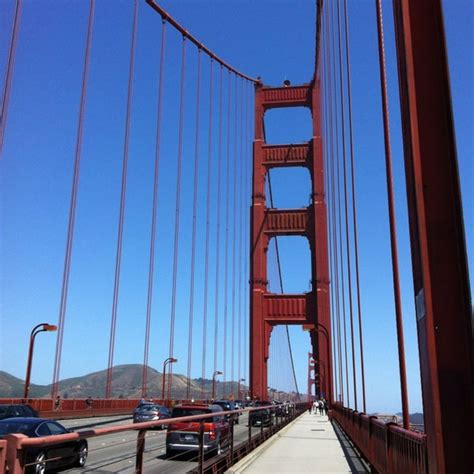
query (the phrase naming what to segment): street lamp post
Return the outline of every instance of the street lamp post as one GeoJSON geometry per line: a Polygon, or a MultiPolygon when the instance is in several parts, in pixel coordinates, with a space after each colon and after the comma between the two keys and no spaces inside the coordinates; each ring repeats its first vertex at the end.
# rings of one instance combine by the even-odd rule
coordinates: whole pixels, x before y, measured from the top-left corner
{"type": "Polygon", "coordinates": [[[239,378],[238,385],[238,397],[240,401],[241,398],[241,392],[240,388],[241,382],[245,382],[246,379],[245,378],[241,378],[240,380],[239,378]]]}
{"type": "Polygon", "coordinates": [[[23,398],[27,399],[29,393],[31,372],[33,355],[34,345],[36,335],[41,332],[51,332],[57,330],[57,326],[46,323],[41,323],[34,327],[30,335],[30,339],[28,356],[27,363],[26,373],[23,398]]]}
{"type": "Polygon", "coordinates": [[[212,386],[212,397],[213,401],[215,399],[216,385],[216,377],[217,375],[221,375],[224,373],[221,371],[216,371],[213,373],[212,386]]]}
{"type": "Polygon", "coordinates": [[[165,398],[165,391],[166,371],[166,366],[171,363],[174,363],[178,361],[176,358],[174,358],[170,357],[166,359],[163,364],[162,383],[162,399],[164,402],[165,398]]]}

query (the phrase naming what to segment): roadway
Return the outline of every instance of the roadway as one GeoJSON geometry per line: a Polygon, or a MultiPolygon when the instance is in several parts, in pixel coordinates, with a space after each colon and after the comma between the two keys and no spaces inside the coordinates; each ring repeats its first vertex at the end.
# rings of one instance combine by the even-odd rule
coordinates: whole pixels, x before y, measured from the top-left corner
{"type": "MultiPolygon", "coordinates": [[[[62,472],[75,473],[91,472],[99,474],[114,473],[134,473],[136,444],[137,431],[131,431],[92,438],[88,439],[89,447],[89,456],[85,467],[69,469],[62,472]]],[[[177,473],[185,473],[197,466],[197,451],[184,456],[180,456],[176,459],[166,459],[165,449],[166,430],[149,430],[146,435],[146,441],[144,457],[144,472],[177,473]]],[[[65,427],[78,431],[82,430],[106,427],[132,423],[132,418],[124,416],[114,416],[112,417],[100,417],[64,420],[60,421],[65,427]]],[[[243,414],[240,418],[240,423],[235,425],[234,432],[235,446],[248,438],[248,414],[243,414]]],[[[252,428],[252,434],[257,435],[261,428],[252,428]]]]}

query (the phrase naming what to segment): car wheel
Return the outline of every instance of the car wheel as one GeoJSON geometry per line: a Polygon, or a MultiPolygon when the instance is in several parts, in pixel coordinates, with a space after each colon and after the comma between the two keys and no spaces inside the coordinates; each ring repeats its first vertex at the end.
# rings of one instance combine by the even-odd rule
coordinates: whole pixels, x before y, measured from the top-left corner
{"type": "Polygon", "coordinates": [[[88,455],[88,447],[85,445],[81,445],[79,449],[78,456],[76,462],[75,461],[75,466],[80,467],[84,467],[86,463],[88,455]]]}
{"type": "Polygon", "coordinates": [[[160,426],[161,430],[166,430],[167,429],[167,425],[163,424],[161,425],[160,426]]]}
{"type": "Polygon", "coordinates": [[[46,471],[46,460],[47,458],[45,453],[44,452],[40,452],[36,457],[34,463],[35,461],[35,464],[33,472],[36,474],[44,474],[46,471]]]}

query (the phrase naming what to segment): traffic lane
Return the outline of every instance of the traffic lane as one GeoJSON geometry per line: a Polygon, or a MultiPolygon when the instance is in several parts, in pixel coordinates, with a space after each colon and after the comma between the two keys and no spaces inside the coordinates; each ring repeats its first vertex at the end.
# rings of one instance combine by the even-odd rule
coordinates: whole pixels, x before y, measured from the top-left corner
{"type": "MultiPolygon", "coordinates": [[[[114,473],[133,473],[135,464],[137,431],[132,431],[102,436],[89,439],[89,457],[85,468],[79,469],[70,469],[65,472],[71,473],[91,472],[114,473]]],[[[187,472],[197,466],[197,452],[193,452],[170,459],[166,458],[166,431],[149,430],[146,435],[144,458],[144,472],[164,472],[174,473],[187,472]]],[[[235,445],[247,440],[248,436],[248,414],[240,416],[240,423],[234,426],[234,441],[235,445]]],[[[260,428],[251,427],[253,436],[260,432],[260,428]]]]}
{"type": "Polygon", "coordinates": [[[121,424],[133,423],[133,419],[132,414],[128,415],[119,415],[100,417],[81,418],[73,419],[62,420],[58,420],[58,422],[67,428],[76,431],[101,427],[113,426],[121,424]]]}

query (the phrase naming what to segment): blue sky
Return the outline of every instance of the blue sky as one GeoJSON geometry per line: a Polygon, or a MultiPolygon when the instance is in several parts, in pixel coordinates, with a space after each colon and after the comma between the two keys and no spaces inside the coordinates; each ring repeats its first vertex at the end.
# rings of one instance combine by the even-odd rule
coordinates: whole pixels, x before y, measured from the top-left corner
{"type": "MultiPolygon", "coordinates": [[[[0,163],[1,215],[0,245],[1,330],[0,368],[23,379],[29,331],[38,322],[56,323],[58,314],[87,14],[87,2],[56,2],[44,0],[25,0],[4,149],[0,163]]],[[[61,378],[103,369],[107,365],[108,334],[110,322],[132,8],[131,1],[97,2],[78,204],[61,378]]],[[[369,411],[400,411],[400,407],[383,154],[383,142],[377,60],[374,1],[350,1],[351,64],[353,77],[354,129],[359,217],[362,301],[369,411]]],[[[271,85],[278,85],[288,77],[294,84],[310,80],[314,68],[314,1],[167,1],[160,4],[207,46],[238,69],[271,85]]],[[[145,313],[159,49],[161,29],[160,18],[141,2],[132,122],[126,215],[115,363],[142,363],[145,313]]],[[[162,159],[158,213],[158,231],[150,365],[158,369],[168,352],[179,91],[180,37],[169,29],[167,49],[162,159]]],[[[444,6],[468,251],[472,268],[474,234],[472,194],[473,178],[473,3],[468,0],[444,1],[444,6]]],[[[405,192],[391,4],[384,1],[387,57],[407,362],[411,412],[421,410],[421,401],[405,192]]],[[[176,337],[176,372],[186,372],[189,277],[192,166],[184,172],[176,337]]],[[[200,368],[204,241],[205,177],[206,138],[202,136],[200,150],[203,162],[199,182],[196,301],[193,375],[200,376],[200,368]]],[[[309,249],[304,239],[286,238],[280,244],[285,292],[296,292],[309,290],[309,249]]],[[[309,114],[306,110],[275,111],[266,116],[268,142],[303,141],[311,137],[309,114]]],[[[305,169],[272,171],[273,189],[276,207],[300,207],[308,204],[309,177],[305,169]]],[[[269,385],[279,389],[292,388],[284,330],[279,327],[272,336],[269,385]]],[[[186,106],[183,160],[190,164],[193,158],[196,51],[190,46],[187,59],[186,106]]],[[[32,380],[36,383],[51,383],[55,343],[53,333],[38,336],[32,380]]],[[[307,352],[310,348],[308,334],[293,326],[291,330],[299,387],[305,392],[307,352]]],[[[13,6],[12,0],[0,0],[0,74],[3,78],[13,6]]],[[[209,324],[214,318],[216,181],[212,183],[209,324]]],[[[271,248],[269,267],[271,289],[277,289],[276,270],[271,248]]],[[[224,264],[225,229],[221,235],[221,271],[224,264]]],[[[209,67],[203,60],[203,82],[208,85],[209,67]]],[[[212,345],[208,346],[208,377],[212,364],[212,345]]],[[[214,139],[213,158],[214,167],[219,145],[214,139]]],[[[207,105],[202,105],[203,124],[207,123],[207,105]]],[[[222,369],[223,351],[220,347],[218,368],[222,369]]],[[[233,369],[228,365],[225,371],[228,380],[233,369]]],[[[208,92],[203,89],[203,103],[208,100],[208,92]]],[[[242,153],[249,158],[250,147],[242,153]]]]}

